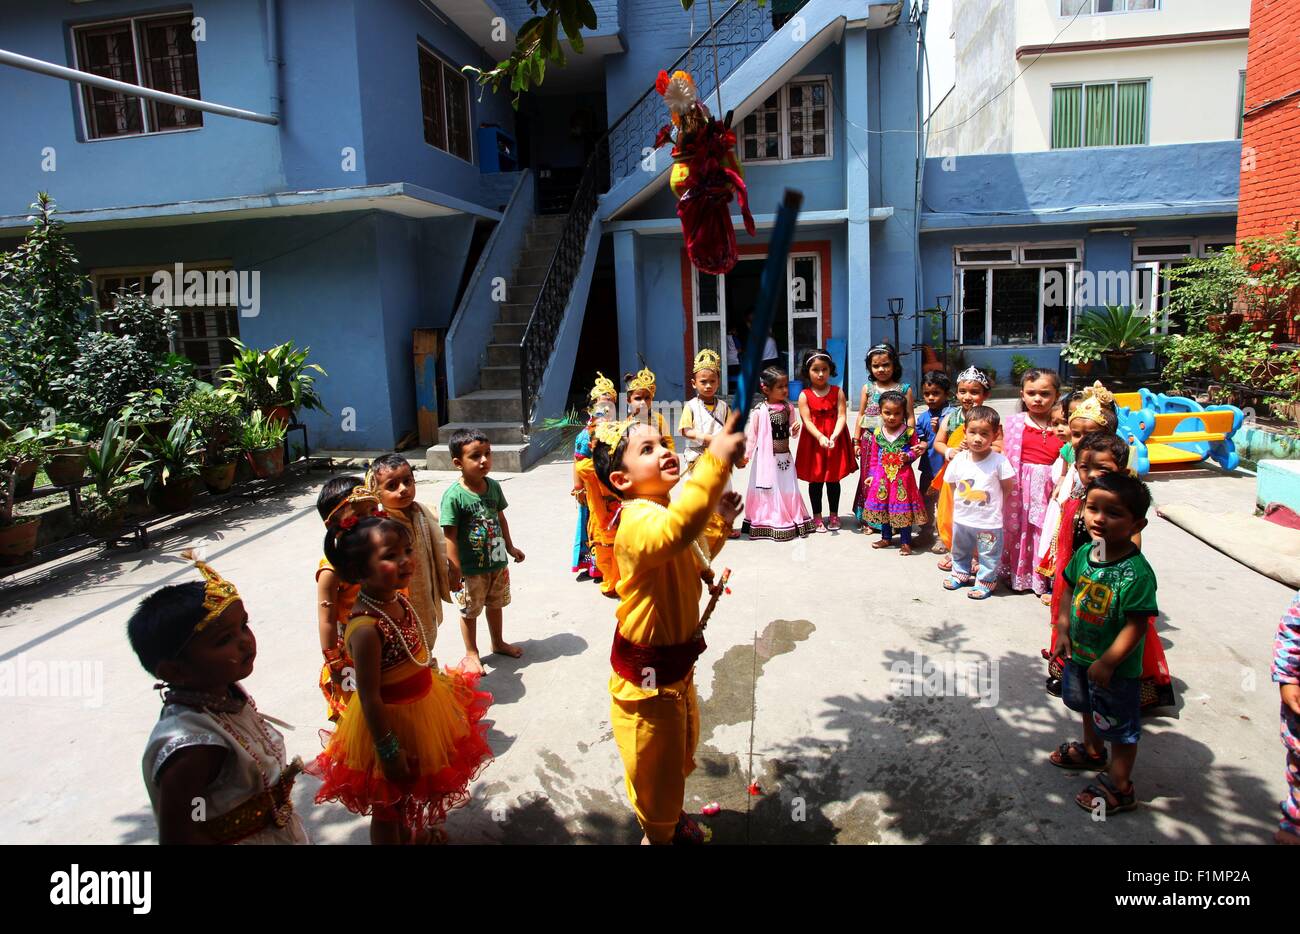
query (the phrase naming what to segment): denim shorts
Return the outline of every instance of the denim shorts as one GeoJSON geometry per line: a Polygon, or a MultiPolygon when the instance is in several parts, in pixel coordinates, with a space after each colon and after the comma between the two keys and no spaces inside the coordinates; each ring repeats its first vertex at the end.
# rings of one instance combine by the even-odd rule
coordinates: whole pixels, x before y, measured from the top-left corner
{"type": "Polygon", "coordinates": [[[1067,708],[1091,717],[1094,729],[1103,740],[1127,744],[1137,743],[1141,735],[1140,716],[1140,679],[1112,677],[1109,686],[1104,688],[1089,681],[1086,667],[1071,660],[1065,664],[1062,676],[1062,699],[1067,708]]]}

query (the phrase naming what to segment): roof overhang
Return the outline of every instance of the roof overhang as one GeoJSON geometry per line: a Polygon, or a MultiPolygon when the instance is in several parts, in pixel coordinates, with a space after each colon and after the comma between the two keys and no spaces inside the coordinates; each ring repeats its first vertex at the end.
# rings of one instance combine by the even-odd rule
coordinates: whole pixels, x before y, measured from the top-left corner
{"type": "MultiPolygon", "coordinates": [[[[409,183],[399,183],[330,189],[317,189],[205,200],[82,210],[59,211],[58,217],[61,222],[78,231],[167,226],[208,222],[325,214],[375,210],[418,219],[465,214],[492,220],[501,219],[499,212],[409,183]]],[[[20,232],[32,226],[27,214],[0,216],[0,231],[20,232]]]]}
{"type": "Polygon", "coordinates": [[[509,23],[509,19],[492,0],[437,0],[436,10],[433,3],[417,0],[424,9],[440,19],[448,20],[488,53],[494,62],[508,58],[516,43],[516,33],[509,23]]]}
{"type": "Polygon", "coordinates": [[[1146,204],[1084,205],[1028,211],[988,213],[954,213],[926,212],[921,215],[921,234],[956,230],[1129,222],[1169,221],[1226,217],[1236,217],[1239,204],[1235,199],[1197,202],[1165,202],[1146,204]]]}

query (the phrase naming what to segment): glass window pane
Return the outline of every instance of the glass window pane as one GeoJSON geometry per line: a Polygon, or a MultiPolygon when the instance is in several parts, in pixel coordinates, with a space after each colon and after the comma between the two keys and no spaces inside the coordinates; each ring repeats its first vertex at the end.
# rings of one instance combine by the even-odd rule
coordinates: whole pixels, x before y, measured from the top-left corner
{"type": "Polygon", "coordinates": [[[991,344],[998,345],[1038,344],[1039,273],[1037,269],[999,269],[992,271],[992,303],[991,344]]]}
{"type": "Polygon", "coordinates": [[[697,272],[698,298],[698,313],[701,317],[718,315],[718,276],[697,272]]]}
{"type": "MultiPolygon", "coordinates": [[[[77,31],[78,63],[81,69],[93,74],[138,85],[133,34],[129,22],[81,30],[77,31]]],[[[141,99],[83,85],[88,136],[92,139],[140,133],[144,132],[141,99]]]]}
{"type": "Polygon", "coordinates": [[[791,313],[817,313],[819,310],[816,304],[818,284],[817,280],[819,263],[817,257],[797,257],[793,260],[794,274],[790,283],[791,313]]]}
{"type": "Polygon", "coordinates": [[[793,352],[789,358],[792,371],[798,368],[806,351],[821,347],[819,335],[819,317],[802,317],[793,319],[792,324],[794,345],[793,352]]]}
{"type": "Polygon", "coordinates": [[[441,63],[427,51],[420,47],[419,57],[420,85],[424,136],[425,142],[443,150],[447,150],[445,113],[443,103],[442,76],[441,63]]]}
{"type": "Polygon", "coordinates": [[[1140,145],[1146,143],[1146,82],[1119,83],[1117,90],[1117,145],[1140,145]]]}
{"type": "Polygon", "coordinates": [[[443,68],[443,83],[446,96],[448,151],[469,162],[471,154],[469,118],[468,87],[467,79],[463,75],[444,63],[443,68]]]}
{"type": "MultiPolygon", "coordinates": [[[[145,77],[144,83],[154,89],[197,99],[201,98],[199,84],[196,49],[189,15],[173,19],[147,20],[141,26],[142,49],[141,53],[145,77]]],[[[202,126],[202,111],[148,101],[152,130],[177,129],[202,126]]]]}
{"type": "Polygon", "coordinates": [[[988,270],[964,270],[962,274],[962,304],[961,311],[962,333],[962,343],[966,345],[982,345],[986,342],[985,329],[985,310],[988,270]]]}
{"type": "Polygon", "coordinates": [[[1109,146],[1114,144],[1115,140],[1114,110],[1115,106],[1115,85],[1111,84],[1090,85],[1085,88],[1085,109],[1086,113],[1084,146],[1109,146]]]}
{"type": "Polygon", "coordinates": [[[722,341],[722,328],[721,321],[715,318],[713,320],[701,321],[697,322],[695,334],[695,349],[696,353],[704,349],[712,349],[719,353],[720,357],[725,357],[722,341]]]}
{"type": "Polygon", "coordinates": [[[1069,284],[1068,267],[1047,267],[1043,272],[1043,343],[1048,344],[1065,343],[1066,337],[1069,308],[1069,284]]]}
{"type": "Polygon", "coordinates": [[[788,121],[790,138],[790,158],[824,155],[827,150],[827,119],[826,107],[827,87],[825,82],[790,84],[788,93],[789,101],[788,121]]]}

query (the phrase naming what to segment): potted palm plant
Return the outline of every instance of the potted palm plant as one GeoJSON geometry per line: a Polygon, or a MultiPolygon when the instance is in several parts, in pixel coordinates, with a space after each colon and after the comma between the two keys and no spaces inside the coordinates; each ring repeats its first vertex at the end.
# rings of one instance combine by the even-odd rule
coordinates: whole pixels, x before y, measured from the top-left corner
{"type": "Polygon", "coordinates": [[[156,499],[156,506],[164,513],[184,512],[190,509],[199,477],[199,459],[201,452],[201,444],[193,428],[193,422],[187,417],[180,417],[172,424],[165,436],[161,437],[147,432],[144,443],[148,459],[130,468],[131,472],[142,477],[146,495],[156,499]]]}
{"type": "Polygon", "coordinates": [[[80,481],[85,472],[90,445],[86,442],[90,431],[83,426],[75,423],[60,423],[43,433],[47,439],[45,449],[48,460],[45,471],[54,486],[72,486],[80,481]]]}
{"type": "Polygon", "coordinates": [[[287,424],[295,413],[302,409],[326,411],[315,387],[315,374],[327,375],[325,370],[316,364],[307,363],[310,348],[296,348],[291,340],[265,351],[249,348],[237,339],[231,338],[237,349],[233,360],[219,371],[221,385],[218,392],[239,402],[246,411],[259,411],[269,419],[287,424]]]}
{"type": "Polygon", "coordinates": [[[273,479],[280,476],[285,468],[284,440],[286,429],[285,423],[267,418],[261,411],[255,411],[243,425],[240,444],[255,477],[259,479],[273,479]]]}
{"type": "Polygon", "coordinates": [[[192,420],[202,446],[202,460],[200,474],[209,492],[219,494],[227,492],[234,482],[237,461],[240,451],[236,445],[242,426],[240,409],[236,400],[212,390],[197,391],[181,403],[177,413],[192,420]]]}
{"type": "Polygon", "coordinates": [[[1122,378],[1128,374],[1132,357],[1137,354],[1154,348],[1157,343],[1157,336],[1152,331],[1152,322],[1148,317],[1135,314],[1133,306],[1106,306],[1102,309],[1088,312],[1080,319],[1076,333],[1082,338],[1092,341],[1101,348],[1101,356],[1105,358],[1111,375],[1122,378]]]}
{"type": "Polygon", "coordinates": [[[136,441],[128,438],[127,425],[116,420],[106,422],[101,439],[91,447],[88,456],[88,469],[94,484],[86,503],[88,531],[97,538],[110,541],[119,535],[125,519],[126,497],[114,488],[126,474],[129,462],[136,449],[136,441]]]}

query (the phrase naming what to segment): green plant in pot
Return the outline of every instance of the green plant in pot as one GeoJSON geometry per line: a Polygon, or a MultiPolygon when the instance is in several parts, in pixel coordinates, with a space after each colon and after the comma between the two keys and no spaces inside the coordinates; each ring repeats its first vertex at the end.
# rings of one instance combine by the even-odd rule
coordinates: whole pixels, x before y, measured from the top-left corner
{"type": "Polygon", "coordinates": [[[16,462],[12,459],[0,461],[0,527],[0,565],[22,564],[34,553],[40,525],[40,516],[22,517],[15,514],[15,502],[17,479],[15,470],[16,462]]]}
{"type": "Polygon", "coordinates": [[[1144,351],[1155,349],[1159,339],[1152,333],[1151,321],[1148,317],[1136,314],[1132,306],[1106,306],[1102,309],[1088,312],[1079,320],[1076,332],[1080,337],[1091,341],[1101,347],[1101,356],[1105,358],[1111,375],[1122,378],[1128,374],[1132,357],[1144,351]]]}
{"type": "Polygon", "coordinates": [[[177,410],[179,416],[191,418],[202,445],[202,464],[200,472],[209,493],[225,493],[233,485],[237,460],[242,451],[237,445],[241,434],[243,418],[238,402],[209,388],[195,392],[181,403],[177,410]]]}
{"type": "Polygon", "coordinates": [[[1091,338],[1075,333],[1061,351],[1061,356],[1070,364],[1074,366],[1080,377],[1087,377],[1095,364],[1102,356],[1102,347],[1091,338]]]}
{"type": "Polygon", "coordinates": [[[1012,359],[1011,370],[1011,376],[1014,383],[1019,384],[1023,374],[1030,369],[1033,369],[1035,365],[1031,358],[1021,354],[1015,354],[1012,359]]]}
{"type": "Polygon", "coordinates": [[[12,472],[14,485],[13,494],[15,498],[23,498],[30,495],[34,488],[36,475],[41,466],[46,463],[47,456],[40,434],[33,429],[27,428],[0,441],[0,463],[4,469],[12,472]]]}
{"type": "Polygon", "coordinates": [[[106,424],[100,439],[92,445],[88,457],[88,470],[93,482],[93,487],[85,502],[88,531],[97,538],[108,540],[118,537],[125,519],[126,496],[116,488],[127,475],[129,463],[136,450],[137,442],[129,438],[126,423],[111,419],[106,424]]]}
{"type": "Polygon", "coordinates": [[[156,495],[157,505],[161,512],[170,513],[187,511],[191,505],[199,475],[200,457],[203,449],[189,417],[180,417],[172,424],[165,436],[160,437],[147,432],[143,443],[148,459],[131,467],[130,471],[143,479],[146,494],[152,498],[156,495]]]}
{"type": "Polygon", "coordinates": [[[240,443],[255,477],[259,479],[271,479],[281,476],[285,467],[284,440],[287,426],[282,422],[268,418],[260,411],[255,411],[243,425],[240,443]]]}
{"type": "Polygon", "coordinates": [[[72,486],[78,484],[84,474],[87,464],[89,429],[77,423],[59,423],[42,433],[46,439],[45,449],[48,459],[46,471],[51,483],[56,486],[72,486]]]}
{"type": "Polygon", "coordinates": [[[325,370],[317,364],[307,363],[310,348],[297,349],[291,340],[265,351],[255,350],[232,337],[236,350],[233,360],[218,372],[222,382],[218,392],[237,401],[246,412],[260,411],[269,418],[287,423],[296,412],[302,409],[326,411],[315,387],[315,374],[327,375],[325,370]]]}

